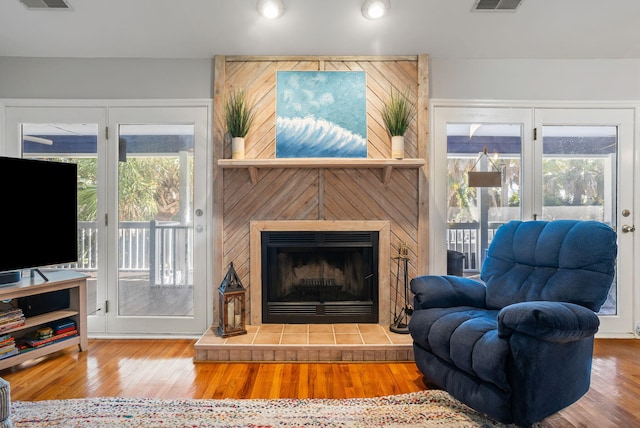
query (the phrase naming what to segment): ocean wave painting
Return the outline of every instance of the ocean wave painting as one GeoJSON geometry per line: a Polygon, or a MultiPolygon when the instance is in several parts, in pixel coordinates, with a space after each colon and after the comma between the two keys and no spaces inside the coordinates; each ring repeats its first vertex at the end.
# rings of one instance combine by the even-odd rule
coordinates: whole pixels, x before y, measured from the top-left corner
{"type": "Polygon", "coordinates": [[[302,118],[290,118],[278,117],[276,121],[276,131],[277,137],[276,158],[325,157],[343,157],[358,158],[367,156],[367,142],[365,138],[328,121],[309,116],[302,118]]]}
{"type": "Polygon", "coordinates": [[[287,158],[340,157],[357,158],[367,157],[366,94],[366,74],[362,71],[277,71],[276,129],[276,158],[287,158]]]}

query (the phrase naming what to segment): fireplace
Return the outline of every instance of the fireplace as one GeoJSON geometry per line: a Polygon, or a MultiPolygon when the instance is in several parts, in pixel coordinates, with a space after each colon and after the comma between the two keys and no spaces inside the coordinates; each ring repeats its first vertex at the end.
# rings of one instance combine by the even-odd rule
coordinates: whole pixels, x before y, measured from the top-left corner
{"type": "Polygon", "coordinates": [[[390,281],[390,267],[392,262],[390,222],[386,220],[255,220],[250,222],[250,275],[248,284],[249,302],[247,310],[251,325],[263,325],[263,297],[262,232],[284,232],[299,231],[312,232],[361,231],[376,232],[378,236],[377,274],[378,289],[377,293],[378,299],[378,324],[388,325],[392,322],[391,299],[396,294],[391,292],[390,281]]]}
{"type": "Polygon", "coordinates": [[[378,231],[262,231],[261,237],[262,291],[262,323],[377,323],[379,319],[378,277],[379,235],[378,231]]]}

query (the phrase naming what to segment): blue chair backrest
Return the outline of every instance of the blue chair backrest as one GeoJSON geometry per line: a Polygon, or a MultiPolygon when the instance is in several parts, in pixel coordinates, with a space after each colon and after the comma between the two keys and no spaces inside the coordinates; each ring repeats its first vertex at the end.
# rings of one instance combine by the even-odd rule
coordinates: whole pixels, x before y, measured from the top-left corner
{"type": "Polygon", "coordinates": [[[617,253],[617,237],[615,231],[604,223],[593,221],[567,220],[550,221],[511,221],[501,226],[496,232],[489,248],[487,257],[482,267],[481,276],[487,287],[486,302],[489,308],[499,309],[510,304],[526,301],[556,301],[576,303],[597,312],[606,300],[614,277],[617,253]]]}

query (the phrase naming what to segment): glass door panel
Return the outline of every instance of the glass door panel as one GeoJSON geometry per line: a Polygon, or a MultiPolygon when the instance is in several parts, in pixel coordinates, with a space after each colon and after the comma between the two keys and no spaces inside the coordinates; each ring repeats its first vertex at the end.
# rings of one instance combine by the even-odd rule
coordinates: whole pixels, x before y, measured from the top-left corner
{"type": "Polygon", "coordinates": [[[118,133],[119,139],[118,188],[118,291],[117,308],[119,316],[194,316],[193,270],[193,224],[191,216],[193,204],[193,175],[194,125],[150,125],[120,125],[118,133]]]}
{"type": "Polygon", "coordinates": [[[617,126],[588,126],[552,125],[543,127],[542,180],[543,199],[542,204],[542,218],[546,220],[563,219],[577,219],[602,221],[615,228],[616,197],[617,151],[617,126]]]}
{"type": "Polygon", "coordinates": [[[541,213],[542,220],[575,219],[600,221],[610,226],[618,232],[618,260],[615,277],[608,297],[598,314],[601,320],[600,333],[633,333],[632,279],[633,261],[633,233],[623,233],[621,224],[631,221],[624,217],[625,208],[630,212],[633,205],[633,111],[629,109],[538,109],[536,113],[535,125],[542,142],[537,148],[540,152],[540,194],[535,212],[541,213]],[[621,178],[627,178],[621,187],[621,178]]]}
{"type": "Polygon", "coordinates": [[[460,253],[449,257],[452,251],[462,253],[463,275],[474,276],[479,274],[495,229],[505,222],[514,219],[521,219],[531,211],[530,190],[523,184],[530,180],[532,175],[530,146],[525,141],[525,136],[532,135],[531,110],[515,108],[486,108],[440,107],[434,109],[433,144],[431,170],[430,204],[430,266],[431,273],[444,273],[457,270],[448,268],[448,259],[460,264],[460,253]],[[488,172],[499,173],[499,183],[491,183],[492,187],[481,187],[469,182],[469,172],[488,172]]]}
{"type": "Polygon", "coordinates": [[[78,263],[46,267],[46,270],[60,270],[69,269],[90,275],[87,282],[87,312],[94,315],[100,308],[96,283],[98,268],[98,230],[97,226],[98,206],[98,165],[97,161],[98,123],[23,123],[21,127],[22,139],[22,157],[35,159],[75,163],[78,169],[78,263]]]}
{"type": "Polygon", "coordinates": [[[447,240],[447,249],[463,254],[464,271],[468,276],[479,273],[494,232],[501,224],[514,219],[520,219],[520,182],[522,139],[522,126],[518,124],[478,123],[448,123],[446,127],[447,139],[447,181],[448,185],[447,200],[448,211],[447,216],[448,229],[447,240]],[[489,187],[476,185],[469,180],[469,172],[486,173],[498,173],[500,180],[489,187]]]}
{"type": "MultiPolygon", "coordinates": [[[[543,127],[542,180],[543,187],[542,218],[546,220],[567,219],[596,220],[607,224],[616,229],[616,192],[617,158],[617,126],[593,126],[551,125],[543,127]]],[[[607,300],[600,311],[600,315],[615,315],[617,311],[617,287],[614,281],[607,300]]]]}

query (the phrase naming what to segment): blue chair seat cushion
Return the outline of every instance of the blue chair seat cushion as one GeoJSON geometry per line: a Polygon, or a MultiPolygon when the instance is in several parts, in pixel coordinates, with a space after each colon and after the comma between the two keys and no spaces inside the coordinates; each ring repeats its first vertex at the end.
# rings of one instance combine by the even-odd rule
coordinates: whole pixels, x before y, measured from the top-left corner
{"type": "Polygon", "coordinates": [[[511,388],[507,380],[507,360],[509,353],[508,338],[503,338],[498,335],[498,324],[497,319],[499,311],[482,309],[466,306],[450,308],[434,308],[415,311],[409,324],[409,329],[415,343],[425,349],[429,351],[445,362],[470,375],[492,384],[504,391],[510,391],[511,388]]]}

